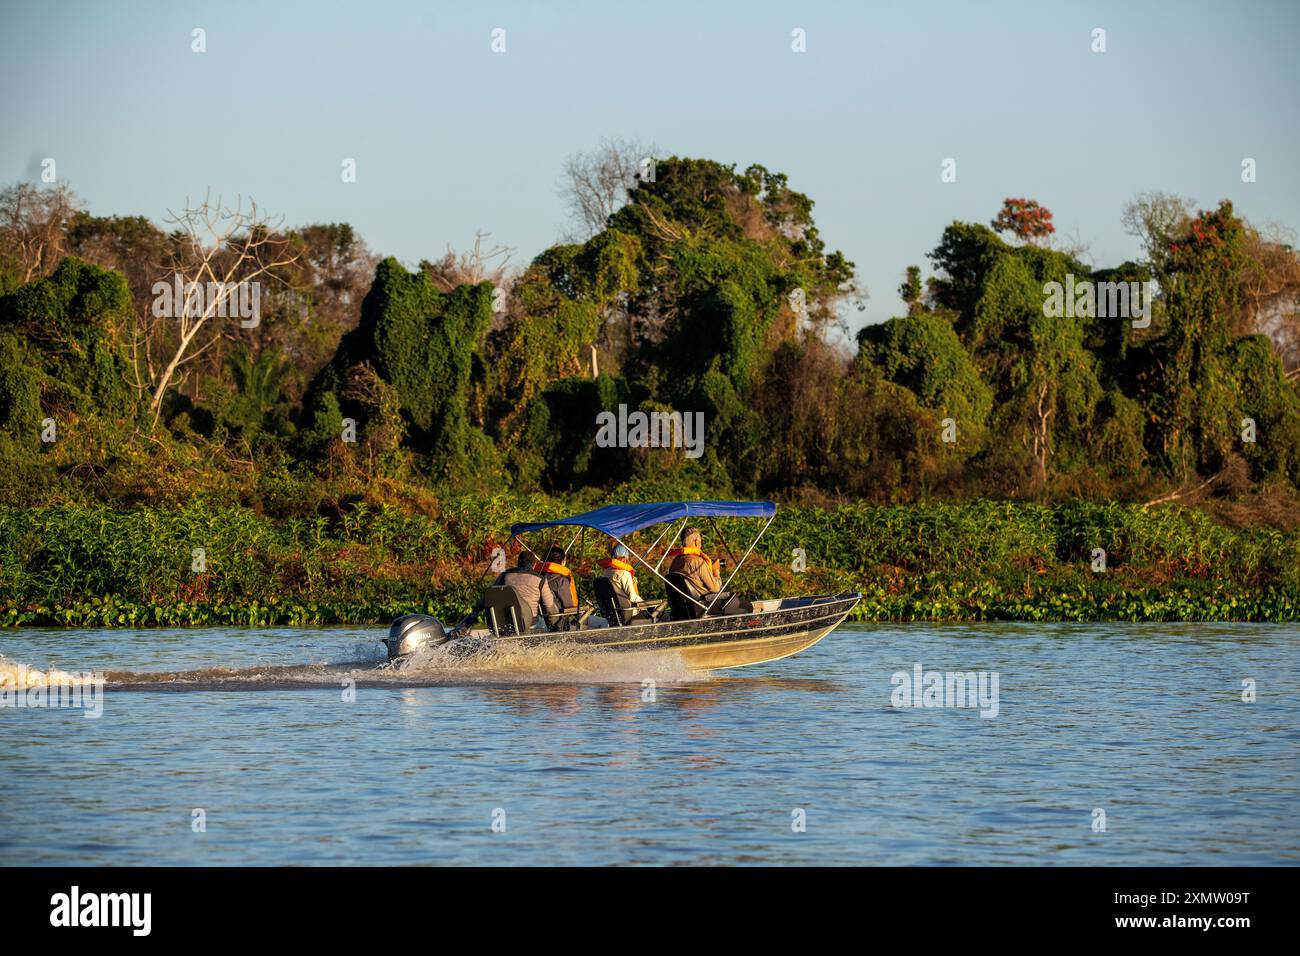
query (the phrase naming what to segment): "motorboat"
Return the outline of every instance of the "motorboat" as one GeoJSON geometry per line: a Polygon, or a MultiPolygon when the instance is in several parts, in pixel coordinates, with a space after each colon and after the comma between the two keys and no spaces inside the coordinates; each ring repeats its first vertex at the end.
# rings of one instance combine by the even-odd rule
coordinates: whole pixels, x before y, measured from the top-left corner
{"type": "Polygon", "coordinates": [[[484,592],[485,627],[446,627],[430,615],[408,614],[394,620],[384,641],[390,659],[407,658],[431,646],[448,644],[453,652],[471,654],[498,641],[519,642],[527,646],[557,641],[604,651],[638,651],[675,655],[690,669],[708,670],[743,666],[777,660],[810,648],[843,622],[860,600],[860,592],[753,600],[739,613],[727,613],[730,585],[773,521],[777,508],[773,502],[680,501],[605,506],[563,519],[512,524],[511,543],[527,546],[523,536],[577,528],[566,554],[591,530],[625,546],[635,562],[663,583],[667,598],[632,607],[595,579],[596,603],[569,612],[566,620],[548,622],[524,607],[513,588],[493,585],[484,592]],[[698,595],[682,575],[662,572],[672,546],[692,519],[708,520],[720,544],[730,552],[715,519],[720,518],[767,519],[716,595],[698,595]],[[660,525],[665,526],[643,554],[627,542],[629,535],[660,525]]]}

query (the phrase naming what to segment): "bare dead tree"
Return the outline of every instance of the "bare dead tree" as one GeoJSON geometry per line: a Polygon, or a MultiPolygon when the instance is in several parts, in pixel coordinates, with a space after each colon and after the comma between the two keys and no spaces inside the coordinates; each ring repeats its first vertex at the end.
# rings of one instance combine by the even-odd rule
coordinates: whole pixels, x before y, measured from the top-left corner
{"type": "Polygon", "coordinates": [[[605,229],[609,217],[628,201],[629,195],[639,184],[643,160],[656,156],[655,146],[621,139],[607,139],[593,152],[573,154],[565,163],[560,194],[567,204],[575,229],[574,238],[585,240],[605,229]]]}
{"type": "Polygon", "coordinates": [[[68,186],[61,184],[51,189],[44,189],[23,181],[0,191],[0,257],[14,264],[24,284],[49,274],[66,251],[65,225],[83,206],[68,186]]]}
{"type": "Polygon", "coordinates": [[[1121,220],[1127,232],[1140,240],[1149,261],[1159,268],[1165,261],[1170,237],[1183,231],[1192,218],[1195,203],[1187,197],[1157,191],[1140,193],[1123,210],[1121,220]]]}
{"type": "Polygon", "coordinates": [[[1031,424],[1029,434],[1022,439],[1025,446],[1030,451],[1034,461],[1036,485],[1040,491],[1045,488],[1048,480],[1048,458],[1051,453],[1051,440],[1050,421],[1055,412],[1054,398],[1050,397],[1051,387],[1049,380],[1043,379],[1039,388],[1035,412],[1031,424]]]}
{"type": "Polygon", "coordinates": [[[232,297],[240,286],[275,279],[276,271],[294,262],[298,254],[291,242],[272,225],[253,200],[246,210],[240,198],[232,208],[224,206],[219,196],[214,203],[209,192],[198,206],[188,206],[178,214],[170,212],[166,222],[176,229],[168,266],[181,293],[181,302],[173,302],[173,317],[177,324],[177,337],[169,359],[161,364],[153,381],[151,407],[153,428],[157,424],[168,387],[174,384],[180,369],[198,357],[220,339],[226,330],[208,323],[217,316],[227,317],[232,310],[232,297]]]}
{"type": "Polygon", "coordinates": [[[1245,251],[1249,265],[1242,271],[1241,284],[1243,313],[1238,333],[1243,334],[1258,333],[1268,335],[1289,379],[1300,376],[1300,258],[1294,233],[1275,223],[1268,223],[1262,229],[1247,225],[1245,237],[1245,251]]]}
{"type": "MultiPolygon", "coordinates": [[[[1293,233],[1274,223],[1259,227],[1244,221],[1244,244],[1242,249],[1246,262],[1239,281],[1241,309],[1228,317],[1234,335],[1263,334],[1270,338],[1289,378],[1300,376],[1300,258],[1293,233]]],[[[1169,242],[1186,231],[1193,215],[1194,203],[1186,197],[1157,192],[1140,193],[1125,209],[1122,220],[1128,232],[1141,240],[1148,259],[1157,270],[1167,265],[1169,242]]]]}
{"type": "Polygon", "coordinates": [[[131,360],[131,376],[128,380],[128,385],[134,389],[138,400],[142,400],[145,394],[150,392],[157,377],[152,347],[158,320],[152,319],[148,310],[133,309],[133,320],[127,345],[131,360]]]}
{"type": "Polygon", "coordinates": [[[1147,501],[1142,504],[1143,511],[1154,506],[1184,499],[1195,500],[1199,498],[1202,492],[1221,479],[1226,469],[1222,469],[1199,484],[1193,485],[1185,481],[1180,487],[1147,501]]]}
{"type": "Polygon", "coordinates": [[[1083,240],[1077,226],[1070,232],[1059,231],[1056,241],[1048,240],[1046,246],[1062,253],[1080,262],[1085,262],[1090,266],[1095,268],[1095,259],[1091,254],[1089,244],[1083,240]]]}
{"type": "Polygon", "coordinates": [[[436,262],[424,261],[420,264],[421,269],[429,276],[440,291],[446,292],[464,284],[476,284],[487,281],[501,287],[508,287],[511,278],[510,259],[515,250],[511,247],[499,244],[484,245],[492,234],[477,230],[472,247],[460,253],[455,252],[449,244],[444,256],[436,262]]]}

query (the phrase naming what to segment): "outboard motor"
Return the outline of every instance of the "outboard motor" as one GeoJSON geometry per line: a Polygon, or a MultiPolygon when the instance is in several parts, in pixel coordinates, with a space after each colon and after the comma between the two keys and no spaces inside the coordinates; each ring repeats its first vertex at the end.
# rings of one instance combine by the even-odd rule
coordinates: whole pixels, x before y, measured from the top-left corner
{"type": "Polygon", "coordinates": [[[420,649],[444,643],[448,639],[444,629],[440,622],[431,616],[423,614],[409,614],[398,617],[391,623],[388,636],[384,641],[387,647],[389,660],[412,653],[420,649]]]}

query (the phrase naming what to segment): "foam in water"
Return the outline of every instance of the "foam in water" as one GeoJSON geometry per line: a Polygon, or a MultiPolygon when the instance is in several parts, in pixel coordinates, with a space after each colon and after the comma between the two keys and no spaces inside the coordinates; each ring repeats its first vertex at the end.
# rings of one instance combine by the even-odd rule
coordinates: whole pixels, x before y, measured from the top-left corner
{"type": "MultiPolygon", "coordinates": [[[[465,645],[450,644],[425,649],[396,661],[352,660],[334,663],[229,667],[215,666],[183,671],[106,671],[101,675],[108,689],[206,690],[211,689],[263,689],[313,687],[336,687],[347,678],[362,686],[428,686],[485,683],[641,683],[650,679],[658,683],[678,683],[701,679],[703,675],[691,671],[678,655],[651,651],[611,651],[558,641],[530,648],[515,644],[489,644],[467,650],[465,645]]],[[[0,684],[15,687],[77,683],[88,677],[51,668],[42,671],[0,656],[0,684]]]]}
{"type": "Polygon", "coordinates": [[[408,657],[383,665],[387,671],[409,677],[448,677],[474,681],[538,682],[558,681],[604,683],[640,682],[650,679],[660,682],[679,682],[699,679],[700,675],[690,670],[678,655],[655,651],[611,651],[560,641],[540,645],[526,646],[510,643],[487,644],[467,657],[456,644],[425,648],[408,657]]]}
{"type": "Polygon", "coordinates": [[[44,670],[14,661],[0,654],[0,686],[12,689],[28,689],[42,687],[73,686],[93,682],[94,676],[88,673],[70,673],[51,667],[44,670]]]}
{"type": "Polygon", "coordinates": [[[0,656],[0,708],[72,708],[82,710],[85,717],[98,719],[103,713],[103,675],[92,672],[75,674],[52,668],[44,670],[29,667],[0,656]]]}

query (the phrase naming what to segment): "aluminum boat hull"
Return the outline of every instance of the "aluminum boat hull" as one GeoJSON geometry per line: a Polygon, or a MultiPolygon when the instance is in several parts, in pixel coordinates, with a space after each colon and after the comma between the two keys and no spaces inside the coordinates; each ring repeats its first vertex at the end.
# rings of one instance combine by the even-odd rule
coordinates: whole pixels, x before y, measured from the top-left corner
{"type": "Polygon", "coordinates": [[[709,617],[684,621],[668,621],[619,627],[597,627],[559,634],[534,632],[520,637],[495,639],[537,644],[560,640],[612,651],[660,652],[677,657],[691,669],[710,670],[744,666],[783,659],[811,647],[842,623],[860,599],[860,593],[849,592],[829,597],[787,599],[760,603],[778,606],[747,614],[709,617]]]}

